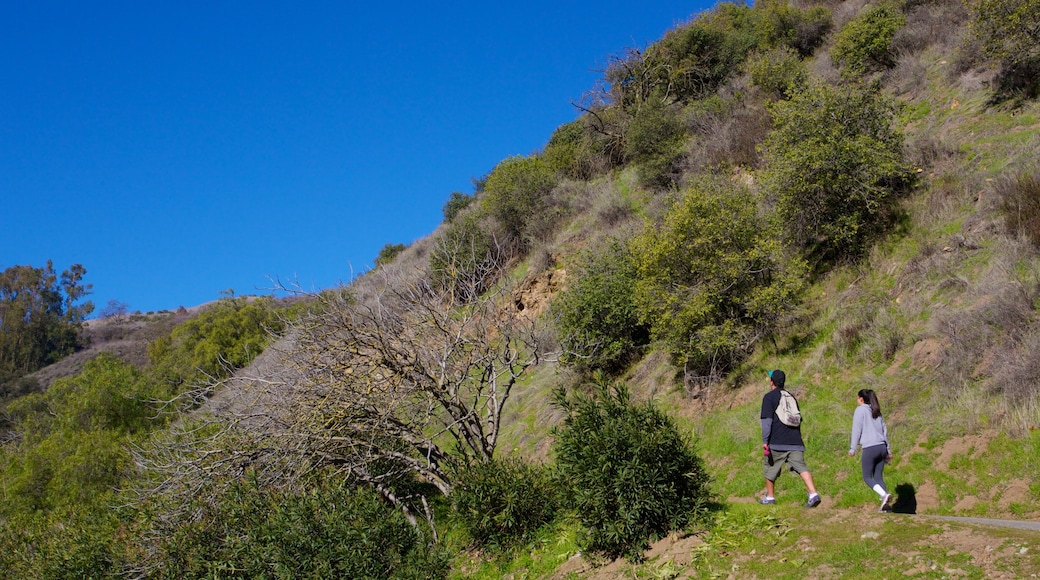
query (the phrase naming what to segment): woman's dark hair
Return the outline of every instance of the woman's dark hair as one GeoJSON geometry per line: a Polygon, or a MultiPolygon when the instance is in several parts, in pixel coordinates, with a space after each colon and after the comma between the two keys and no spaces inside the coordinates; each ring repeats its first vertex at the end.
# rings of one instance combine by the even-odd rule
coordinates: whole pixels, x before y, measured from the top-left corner
{"type": "Polygon", "coordinates": [[[861,389],[858,393],[858,397],[862,398],[864,402],[870,406],[872,418],[877,418],[882,415],[879,402],[875,392],[870,389],[861,389]]]}

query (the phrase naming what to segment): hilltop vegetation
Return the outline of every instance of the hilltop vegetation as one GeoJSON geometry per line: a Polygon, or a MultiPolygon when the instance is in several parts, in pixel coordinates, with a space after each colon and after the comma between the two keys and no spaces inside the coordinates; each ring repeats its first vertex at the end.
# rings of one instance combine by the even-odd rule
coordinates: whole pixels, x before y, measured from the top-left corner
{"type": "Polygon", "coordinates": [[[608,61],[602,80],[577,106],[578,118],[556,129],[540,152],[503,159],[467,193],[450,193],[439,229],[409,246],[386,244],[373,270],[345,287],[305,296],[290,309],[272,300],[230,299],[155,332],[142,365],[103,353],[74,374],[5,403],[1,569],[10,576],[295,577],[597,576],[696,577],[1021,576],[1040,567],[1040,557],[1021,534],[975,531],[976,542],[936,523],[882,521],[846,452],[855,391],[867,385],[880,395],[897,456],[887,474],[902,512],[1028,518],[1040,517],[1040,431],[1040,164],[1040,45],[1037,0],[847,2],[720,4],[671,30],[649,47],[624,49],[608,61]],[[791,475],[778,480],[778,508],[747,509],[762,485],[757,406],[770,368],[785,368],[803,407],[809,461],[825,505],[796,516],[801,489],[791,475]],[[675,553],[645,552],[651,541],[671,536],[675,553]]]}

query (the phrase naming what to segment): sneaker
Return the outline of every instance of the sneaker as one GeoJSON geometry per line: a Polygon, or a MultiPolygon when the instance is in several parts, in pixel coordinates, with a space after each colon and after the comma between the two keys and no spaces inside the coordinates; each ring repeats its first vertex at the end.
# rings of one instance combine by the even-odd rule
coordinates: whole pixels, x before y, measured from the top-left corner
{"type": "Polygon", "coordinates": [[[774,497],[765,497],[758,500],[758,503],[764,505],[771,505],[776,503],[776,501],[774,497]]]}
{"type": "Polygon", "coordinates": [[[891,494],[887,493],[882,498],[880,507],[878,511],[883,512],[888,511],[889,507],[889,503],[892,498],[891,494]]]}
{"type": "Polygon", "coordinates": [[[813,508],[819,506],[822,500],[819,494],[812,494],[809,498],[807,503],[805,507],[809,508],[813,508]]]}

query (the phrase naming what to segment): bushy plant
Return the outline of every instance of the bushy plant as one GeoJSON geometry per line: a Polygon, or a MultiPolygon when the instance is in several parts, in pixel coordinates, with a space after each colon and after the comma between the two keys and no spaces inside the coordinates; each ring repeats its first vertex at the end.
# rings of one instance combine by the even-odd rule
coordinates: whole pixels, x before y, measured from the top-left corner
{"type": "Polygon", "coordinates": [[[745,67],[748,72],[752,82],[770,96],[776,99],[785,99],[805,87],[808,79],[808,74],[806,66],[797,53],[793,49],[783,46],[767,51],[754,54],[745,62],[745,67]]]}
{"type": "Polygon", "coordinates": [[[559,126],[553,133],[543,152],[543,157],[553,170],[565,176],[575,179],[587,180],[607,167],[608,163],[601,143],[592,137],[586,127],[586,119],[579,119],[559,126]]]}
{"type": "Polygon", "coordinates": [[[505,251],[484,225],[479,214],[475,212],[468,212],[451,223],[437,240],[430,254],[429,263],[431,283],[437,288],[451,291],[458,303],[463,303],[473,300],[494,282],[494,275],[497,271],[496,266],[504,257],[505,251]]]}
{"type": "Polygon", "coordinates": [[[625,241],[612,238],[597,251],[591,251],[583,256],[570,286],[555,299],[551,307],[556,319],[557,330],[564,350],[563,362],[582,371],[602,370],[611,374],[619,373],[628,365],[641,347],[649,342],[649,327],[640,321],[634,297],[637,271],[636,263],[625,241]]]}
{"type": "Polygon", "coordinates": [[[1000,210],[1004,217],[1007,230],[1012,234],[1027,237],[1036,248],[1040,248],[1040,173],[1021,173],[1003,180],[998,184],[997,193],[1000,199],[1000,210]]]}
{"type": "Polygon", "coordinates": [[[545,467],[526,463],[519,459],[494,459],[493,461],[464,468],[456,477],[450,498],[454,516],[459,525],[466,530],[476,543],[484,547],[506,549],[520,545],[531,538],[537,529],[553,520],[556,513],[558,500],[554,481],[545,467]]]}
{"type": "Polygon", "coordinates": [[[303,493],[260,489],[250,483],[239,483],[215,504],[199,505],[199,516],[195,522],[186,522],[164,535],[158,548],[158,566],[152,576],[159,578],[295,578],[445,578],[449,569],[444,554],[408,523],[404,515],[384,504],[374,492],[329,484],[303,493]]]}
{"type": "Polygon", "coordinates": [[[375,265],[378,266],[389,264],[400,254],[407,248],[404,244],[395,244],[389,243],[384,245],[379,252],[375,260],[375,265]]]}
{"type": "Polygon", "coordinates": [[[700,375],[717,375],[725,372],[748,353],[758,338],[764,336],[774,321],[794,305],[801,286],[802,265],[800,261],[785,259],[783,248],[767,221],[759,215],[755,199],[747,189],[727,180],[709,179],[693,185],[664,217],[663,223],[650,223],[632,242],[637,264],[635,298],[641,322],[650,325],[653,337],[664,342],[673,354],[700,375]]]}
{"type": "Polygon", "coordinates": [[[449,198],[445,203],[443,207],[443,215],[445,223],[451,223],[462,210],[469,206],[476,197],[472,195],[467,195],[461,192],[456,191],[451,193],[449,198]]]}
{"type": "Polygon", "coordinates": [[[495,218],[509,238],[524,244],[528,241],[528,226],[548,209],[547,197],[557,181],[556,174],[541,155],[509,157],[498,164],[487,178],[482,198],[482,206],[486,213],[495,218]]]}
{"type": "Polygon", "coordinates": [[[858,77],[867,72],[891,67],[895,62],[895,55],[892,50],[892,41],[899,29],[905,25],[906,17],[894,4],[887,2],[869,8],[861,15],[847,23],[838,33],[831,53],[832,59],[841,66],[843,75],[853,78],[858,77]]]}
{"type": "Polygon", "coordinates": [[[771,108],[775,126],[765,142],[766,182],[776,203],[776,215],[788,241],[806,254],[818,266],[836,260],[858,257],[876,235],[885,230],[892,215],[892,200],[910,186],[912,175],[903,157],[903,135],[894,125],[895,103],[875,88],[854,86],[836,87],[814,83],[788,100],[775,102],[771,108]]]}
{"type": "Polygon", "coordinates": [[[554,430],[556,462],[568,501],[584,528],[580,542],[583,549],[613,557],[623,555],[637,560],[650,540],[686,526],[705,512],[710,502],[709,478],[703,462],[669,417],[649,403],[632,405],[627,387],[622,384],[608,385],[601,381],[591,394],[568,397],[564,391],[556,391],[555,402],[567,413],[562,425],[554,430]]]}
{"type": "Polygon", "coordinates": [[[272,334],[282,331],[283,322],[279,317],[272,297],[261,297],[253,299],[228,297],[205,309],[195,316],[176,326],[170,335],[159,338],[148,345],[148,353],[152,372],[169,386],[173,395],[181,385],[205,378],[220,378],[237,368],[244,366],[261,353],[272,334]]]}
{"type": "Polygon", "coordinates": [[[822,42],[831,27],[831,12],[822,6],[813,6],[804,10],[796,7],[784,0],[761,0],[754,3],[754,8],[761,13],[759,27],[763,29],[767,42],[760,49],[785,47],[795,50],[801,58],[809,57],[822,42]]]}

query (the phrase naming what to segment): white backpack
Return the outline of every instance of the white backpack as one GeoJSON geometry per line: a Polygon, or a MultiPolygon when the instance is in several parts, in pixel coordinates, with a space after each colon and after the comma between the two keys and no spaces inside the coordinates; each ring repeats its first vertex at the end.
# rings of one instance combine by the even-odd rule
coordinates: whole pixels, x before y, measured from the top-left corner
{"type": "Polygon", "coordinates": [[[797,402],[793,395],[784,389],[780,389],[780,401],[776,409],[776,413],[781,422],[790,427],[800,427],[801,417],[797,402]]]}

